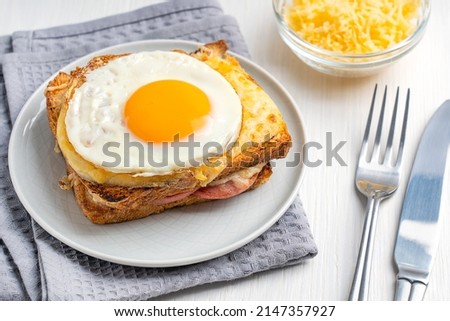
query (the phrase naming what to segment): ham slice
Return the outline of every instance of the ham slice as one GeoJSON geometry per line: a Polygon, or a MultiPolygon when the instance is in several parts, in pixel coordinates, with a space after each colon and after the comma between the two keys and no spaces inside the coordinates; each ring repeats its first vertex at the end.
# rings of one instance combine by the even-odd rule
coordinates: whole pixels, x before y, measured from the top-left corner
{"type": "Polygon", "coordinates": [[[164,205],[169,203],[178,201],[183,199],[187,197],[193,193],[193,192],[189,191],[191,192],[180,193],[167,197],[160,199],[154,201],[154,204],[157,205],[164,205]]]}
{"type": "Polygon", "coordinates": [[[244,169],[233,174],[223,179],[216,181],[205,187],[201,188],[194,192],[188,192],[180,193],[154,201],[154,205],[163,205],[181,200],[193,194],[197,197],[210,200],[230,198],[244,192],[252,186],[256,180],[264,164],[259,164],[253,167],[244,169]]]}
{"type": "Polygon", "coordinates": [[[203,199],[211,199],[209,200],[218,199],[226,199],[237,195],[245,191],[252,186],[256,179],[258,175],[256,174],[249,178],[236,177],[223,183],[218,185],[208,186],[201,188],[193,194],[203,199]]]}

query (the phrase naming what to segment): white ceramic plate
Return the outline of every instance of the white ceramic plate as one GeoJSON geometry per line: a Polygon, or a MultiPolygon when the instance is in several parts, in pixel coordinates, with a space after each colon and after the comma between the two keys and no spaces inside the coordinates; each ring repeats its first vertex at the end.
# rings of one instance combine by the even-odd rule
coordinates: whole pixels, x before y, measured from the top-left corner
{"type": "MultiPolygon", "coordinates": [[[[62,157],[54,152],[54,139],[49,129],[43,95],[47,82],[40,86],[24,106],[16,121],[12,132],[9,149],[9,166],[13,183],[20,200],[33,218],[49,233],[66,244],[86,254],[120,264],[149,267],[165,267],[191,264],[223,255],[246,244],[260,235],[278,220],[293,200],[298,190],[303,172],[303,165],[288,166],[288,162],[294,162],[294,154],[299,154],[305,141],[304,125],[295,104],[290,96],[276,80],[262,69],[247,59],[237,56],[243,66],[271,96],[280,108],[293,138],[293,146],[287,159],[275,161],[274,172],[269,182],[255,190],[227,200],[215,201],[187,207],[172,209],[161,214],[130,222],[106,225],[95,225],[86,219],[77,205],[72,192],[60,190],[57,182],[65,173],[65,166],[62,157]]],[[[68,71],[77,66],[84,65],[91,57],[107,53],[117,53],[159,50],[168,50],[179,48],[189,51],[197,48],[198,44],[184,41],[162,40],[151,40],[124,44],[95,52],[68,65],[63,70],[68,71]]]]}

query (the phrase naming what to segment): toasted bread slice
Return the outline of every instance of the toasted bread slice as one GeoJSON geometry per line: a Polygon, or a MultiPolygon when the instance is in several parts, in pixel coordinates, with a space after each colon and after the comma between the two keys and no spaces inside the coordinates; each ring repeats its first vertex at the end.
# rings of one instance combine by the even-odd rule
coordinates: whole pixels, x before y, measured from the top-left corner
{"type": "Polygon", "coordinates": [[[48,117],[51,130],[55,134],[60,148],[68,164],[84,179],[95,183],[133,187],[148,187],[165,185],[170,181],[177,182],[190,180],[194,184],[205,186],[211,181],[219,176],[223,177],[242,167],[250,167],[260,163],[266,163],[272,159],[285,157],[290,147],[291,139],[282,116],[276,105],[252,77],[243,70],[236,59],[226,53],[227,48],[225,42],[220,41],[202,47],[190,55],[206,63],[223,75],[230,83],[236,91],[241,99],[243,115],[241,128],[238,140],[233,148],[225,155],[209,160],[215,163],[220,162],[221,166],[211,167],[206,165],[177,170],[167,175],[141,176],[133,174],[115,173],[107,169],[95,165],[89,162],[76,152],[68,139],[65,127],[65,114],[70,100],[75,90],[84,83],[86,74],[90,71],[100,67],[112,60],[121,56],[107,55],[94,58],[84,67],[78,67],[69,75],[65,73],[59,73],[49,84],[46,91],[48,117]]]}
{"type": "Polygon", "coordinates": [[[48,117],[50,128],[66,161],[69,180],[64,185],[72,187],[77,201],[85,216],[95,223],[101,224],[128,221],[161,212],[171,207],[188,205],[224,197],[215,194],[218,190],[223,194],[228,192],[224,188],[232,188],[231,195],[255,188],[267,181],[272,172],[268,162],[273,159],[285,157],[291,145],[291,138],[278,108],[270,98],[251,76],[245,72],[234,57],[226,54],[227,47],[223,40],[215,43],[204,45],[190,55],[204,62],[223,75],[236,91],[241,100],[243,117],[238,141],[226,154],[212,158],[211,162],[219,161],[222,166],[210,167],[203,165],[197,167],[181,169],[166,175],[140,176],[133,173],[116,173],[90,163],[78,154],[68,139],[65,127],[65,116],[71,98],[76,89],[84,83],[86,74],[121,56],[109,55],[93,58],[86,66],[77,68],[69,74],[61,72],[49,83],[46,92],[48,117]]]}

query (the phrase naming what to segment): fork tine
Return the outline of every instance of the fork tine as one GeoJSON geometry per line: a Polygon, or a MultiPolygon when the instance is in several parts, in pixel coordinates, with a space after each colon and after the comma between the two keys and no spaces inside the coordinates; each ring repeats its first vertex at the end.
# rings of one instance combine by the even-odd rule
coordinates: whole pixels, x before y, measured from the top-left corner
{"type": "Polygon", "coordinates": [[[382,106],[380,112],[378,124],[375,139],[372,157],[371,156],[371,160],[375,160],[373,159],[379,160],[380,152],[380,144],[382,132],[383,123],[385,110],[386,100],[387,90],[387,86],[386,84],[383,97],[382,106]]]}
{"type": "Polygon", "coordinates": [[[366,161],[368,161],[367,157],[368,141],[373,116],[375,101],[377,90],[378,84],[376,84],[374,90],[370,109],[367,121],[365,130],[362,144],[360,154],[360,160],[363,159],[366,161]]]}
{"type": "Polygon", "coordinates": [[[398,107],[399,89],[397,86],[397,90],[395,100],[394,108],[391,120],[390,130],[389,131],[388,140],[386,145],[386,149],[384,159],[384,163],[387,164],[387,163],[391,164],[392,162],[392,154],[393,156],[392,148],[396,119],[398,107]]]}
{"type": "Polygon", "coordinates": [[[410,89],[408,88],[404,113],[401,136],[400,139],[399,147],[397,159],[395,166],[398,167],[401,165],[404,146],[406,133],[407,126],[407,122],[409,110],[410,93],[410,89]]]}

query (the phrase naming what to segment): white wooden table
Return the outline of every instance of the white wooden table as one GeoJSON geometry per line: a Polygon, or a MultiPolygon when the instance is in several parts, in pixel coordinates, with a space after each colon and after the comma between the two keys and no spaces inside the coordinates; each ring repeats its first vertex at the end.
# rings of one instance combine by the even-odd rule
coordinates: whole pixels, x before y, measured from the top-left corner
{"type": "MultiPolygon", "coordinates": [[[[398,86],[404,89],[411,87],[411,108],[405,153],[404,178],[399,189],[393,197],[382,203],[377,228],[370,291],[370,300],[391,300],[394,292],[395,271],[393,252],[396,231],[407,180],[417,146],[424,127],[436,108],[450,96],[450,18],[450,1],[432,0],[432,12],[426,36],[414,51],[395,65],[375,76],[361,79],[339,79],[320,74],[310,69],[296,58],[283,43],[277,33],[270,0],[221,0],[224,11],[236,17],[249,48],[253,60],[275,76],[287,89],[297,101],[303,115],[309,140],[325,145],[327,131],[331,132],[334,144],[340,141],[347,141],[340,154],[348,166],[342,166],[335,162],[330,166],[323,165],[313,168],[308,168],[301,189],[301,194],[319,249],[318,256],[304,264],[259,274],[245,279],[226,283],[197,287],[160,298],[170,300],[343,300],[347,298],[353,275],[363,221],[365,202],[358,194],[354,186],[354,173],[373,88],[376,83],[394,88],[398,86]]],[[[63,24],[80,22],[130,10],[156,2],[155,0],[0,0],[0,36],[18,30],[42,28],[63,24]]],[[[441,241],[425,300],[450,300],[450,214],[443,218],[441,241]]],[[[325,159],[324,150],[314,153],[314,157],[325,159]]]]}

